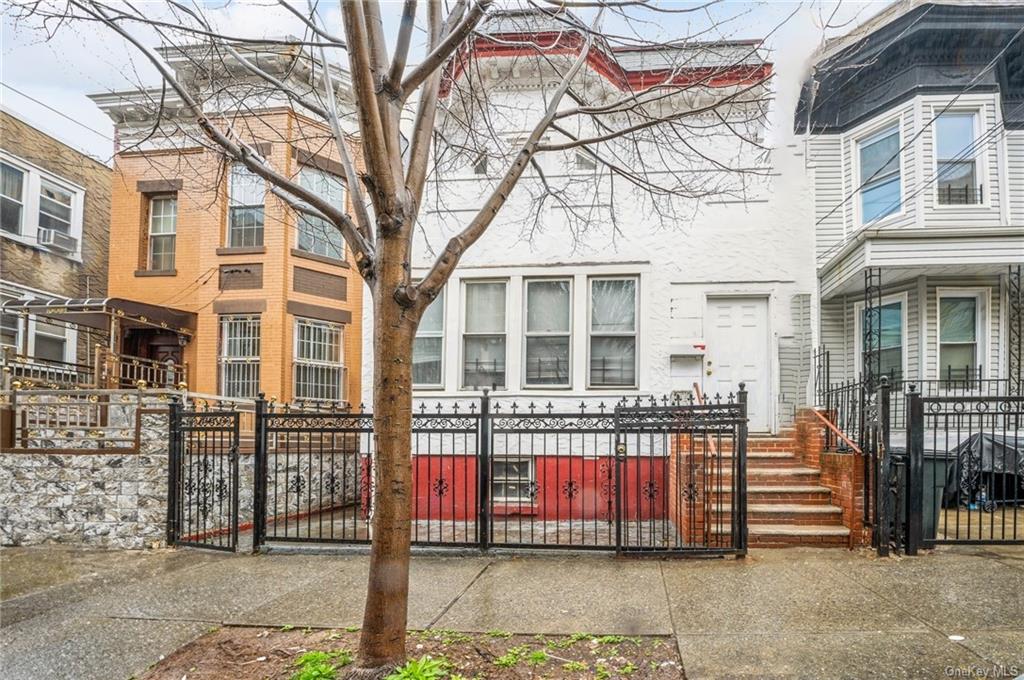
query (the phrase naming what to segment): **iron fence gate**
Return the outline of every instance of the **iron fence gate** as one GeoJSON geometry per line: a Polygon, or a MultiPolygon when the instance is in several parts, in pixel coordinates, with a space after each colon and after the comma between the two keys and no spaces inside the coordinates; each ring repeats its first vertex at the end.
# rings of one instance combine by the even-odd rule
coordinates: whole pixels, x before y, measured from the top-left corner
{"type": "Polygon", "coordinates": [[[237,550],[239,531],[239,413],[235,411],[211,410],[186,410],[175,400],[170,407],[167,544],[231,551],[237,550]]]}
{"type": "MultiPolygon", "coordinates": [[[[610,405],[581,403],[577,409],[493,401],[486,393],[479,401],[416,407],[412,427],[412,542],[422,546],[595,550],[628,553],[744,553],[746,548],[745,485],[746,427],[745,392],[707,404],[648,398],[610,405]]],[[[253,420],[252,528],[253,550],[270,543],[366,544],[372,540],[376,452],[372,413],[325,409],[312,412],[276,407],[259,398],[253,420]]],[[[171,543],[235,549],[238,535],[238,412],[184,410],[172,408],[172,494],[168,536],[171,543]]],[[[242,480],[242,497],[250,497],[247,473],[242,480]]]]}
{"type": "MultiPolygon", "coordinates": [[[[924,396],[912,385],[901,408],[907,426],[900,429],[883,427],[878,460],[878,483],[874,499],[878,520],[875,527],[875,544],[881,554],[893,550],[915,554],[919,548],[945,544],[1003,544],[1024,543],[1024,396],[993,396],[976,393],[933,396],[924,396]]],[[[884,416],[888,416],[891,396],[884,382],[878,394],[884,416]]]]}

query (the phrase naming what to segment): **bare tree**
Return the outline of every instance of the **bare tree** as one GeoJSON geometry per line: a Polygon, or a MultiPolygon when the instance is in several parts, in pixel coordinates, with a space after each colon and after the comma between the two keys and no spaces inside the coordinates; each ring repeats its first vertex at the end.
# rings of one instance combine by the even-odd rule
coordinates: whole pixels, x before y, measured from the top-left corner
{"type": "Polygon", "coordinates": [[[491,9],[491,0],[405,0],[395,35],[387,37],[378,0],[341,2],[341,27],[324,25],[316,9],[278,0],[302,25],[301,37],[252,39],[218,27],[198,3],[168,0],[160,10],[127,2],[91,0],[23,0],[19,17],[51,33],[88,22],[118,35],[161,74],[162,86],[146,96],[164,135],[186,139],[258,174],[290,209],[325,220],[341,232],[373,300],[373,407],[376,448],[371,564],[356,675],[377,678],[404,661],[409,574],[412,491],[411,447],[413,342],[419,320],[465,254],[507,208],[511,213],[498,224],[521,224],[524,238],[544,226],[542,207],[558,205],[576,242],[595,225],[614,228],[618,203],[646,202],[663,223],[682,224],[706,197],[744,194],[749,177],[763,174],[764,162],[748,162],[767,152],[761,141],[771,71],[757,43],[720,41],[723,19],[705,16],[701,33],[659,41],[649,37],[662,17],[707,10],[707,6],[656,5],[646,0],[528,0],[520,10],[491,9]],[[317,124],[310,135],[339,158],[351,199],[349,209],[334,205],[276,167],[254,140],[268,100],[287,102],[317,124]],[[443,217],[450,233],[444,244],[424,244],[433,259],[422,278],[413,279],[414,243],[424,204],[443,217]],[[444,180],[478,162],[489,168],[475,212],[445,210],[449,200],[465,202],[444,180]],[[539,106],[493,95],[497,82],[511,78],[535,80],[539,106]],[[589,173],[548,176],[537,161],[542,154],[574,154],[589,173]],[[170,59],[192,61],[205,86],[195,87],[168,64],[170,59]],[[426,52],[411,65],[411,45],[423,34],[426,52]],[[284,67],[266,60],[266,53],[294,55],[284,67]],[[348,68],[332,67],[328,52],[343,54],[348,68]],[[316,73],[316,78],[294,78],[298,71],[316,73]],[[517,209],[507,205],[515,192],[517,209]]]}

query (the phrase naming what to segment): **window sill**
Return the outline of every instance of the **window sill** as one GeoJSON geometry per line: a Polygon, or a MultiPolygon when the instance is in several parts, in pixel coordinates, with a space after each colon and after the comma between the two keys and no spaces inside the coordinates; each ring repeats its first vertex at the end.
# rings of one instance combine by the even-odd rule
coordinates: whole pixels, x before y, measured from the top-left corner
{"type": "Polygon", "coordinates": [[[135,277],[172,277],[177,276],[177,272],[174,268],[173,270],[137,270],[133,273],[135,277]]]}
{"type": "Polygon", "coordinates": [[[492,516],[508,516],[521,515],[534,516],[540,513],[536,505],[528,504],[519,505],[517,504],[494,504],[491,508],[491,512],[492,516]]]}
{"type": "Polygon", "coordinates": [[[226,246],[228,247],[220,247],[216,249],[216,255],[243,255],[262,254],[266,253],[266,246],[234,247],[226,246]]]}
{"type": "Polygon", "coordinates": [[[310,260],[339,267],[350,268],[350,264],[346,261],[305,251],[295,248],[290,251],[293,257],[310,260]]]}

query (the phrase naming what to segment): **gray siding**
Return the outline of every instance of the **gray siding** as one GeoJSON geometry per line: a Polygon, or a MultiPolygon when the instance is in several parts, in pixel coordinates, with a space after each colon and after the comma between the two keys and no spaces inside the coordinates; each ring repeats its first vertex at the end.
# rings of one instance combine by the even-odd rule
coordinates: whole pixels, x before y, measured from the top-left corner
{"type": "Polygon", "coordinates": [[[1013,130],[1008,132],[1005,138],[1008,170],[1007,175],[1010,216],[1011,224],[1024,226],[1024,130],[1013,130]]]}

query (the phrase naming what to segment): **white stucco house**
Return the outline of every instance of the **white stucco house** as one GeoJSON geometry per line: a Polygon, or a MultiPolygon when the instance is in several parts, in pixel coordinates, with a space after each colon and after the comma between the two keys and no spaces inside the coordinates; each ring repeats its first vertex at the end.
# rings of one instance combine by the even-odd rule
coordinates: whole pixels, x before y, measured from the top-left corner
{"type": "MultiPolygon", "coordinates": [[[[579,81],[609,98],[657,73],[758,73],[759,103],[721,108],[725,123],[742,129],[746,141],[727,133],[715,113],[693,115],[694,128],[718,126],[713,136],[693,135],[694,152],[667,138],[640,151],[649,172],[674,177],[691,172],[694,187],[716,186],[706,197],[653,201],[583,153],[571,150],[543,152],[486,234],[469,251],[420,325],[414,362],[415,398],[429,401],[472,398],[489,386],[501,400],[578,405],[583,400],[613,404],[620,396],[690,394],[696,384],[705,395],[726,394],[747,383],[752,431],[775,431],[790,422],[797,407],[806,402],[813,343],[814,235],[801,211],[810,205],[801,147],[788,137],[794,102],[772,104],[767,116],[760,116],[772,83],[756,41],[688,45],[661,51],[596,44],[579,81]],[[544,181],[569,186],[570,199],[538,201],[544,181]],[[765,120],[781,120],[782,138],[766,139],[765,120]],[[718,164],[749,170],[732,176],[713,169],[718,164]],[[618,72],[602,61],[602,50],[614,55],[618,72]],[[593,192],[572,189],[576,184],[600,187],[593,192]],[[706,154],[704,166],[693,161],[706,154]]],[[[465,224],[493,188],[505,157],[544,108],[545,96],[558,82],[546,60],[576,56],[572,48],[540,60],[537,47],[549,48],[573,29],[564,21],[504,11],[484,24],[471,61],[448,91],[450,115],[457,115],[459,77],[486,91],[491,112],[484,137],[472,141],[483,150],[447,163],[428,185],[417,238],[413,276],[423,276],[447,239],[465,224]]],[[[372,318],[364,324],[364,401],[369,403],[372,386],[372,318]]],[[[749,81],[722,79],[701,94],[708,97],[747,85],[749,81]]],[[[692,97],[673,106],[700,105],[692,97]]]]}

